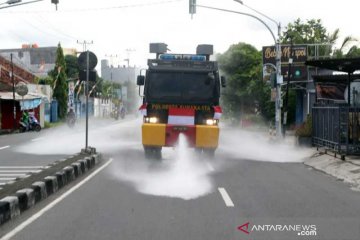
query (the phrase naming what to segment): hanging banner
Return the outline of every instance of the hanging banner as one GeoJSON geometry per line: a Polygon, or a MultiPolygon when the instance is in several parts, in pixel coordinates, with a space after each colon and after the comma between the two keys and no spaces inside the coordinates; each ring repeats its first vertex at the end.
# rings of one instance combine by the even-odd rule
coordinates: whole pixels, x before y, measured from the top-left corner
{"type": "Polygon", "coordinates": [[[75,109],[74,102],[74,92],[75,86],[73,81],[69,81],[68,84],[68,112],[75,112],[74,107],[75,109]]]}

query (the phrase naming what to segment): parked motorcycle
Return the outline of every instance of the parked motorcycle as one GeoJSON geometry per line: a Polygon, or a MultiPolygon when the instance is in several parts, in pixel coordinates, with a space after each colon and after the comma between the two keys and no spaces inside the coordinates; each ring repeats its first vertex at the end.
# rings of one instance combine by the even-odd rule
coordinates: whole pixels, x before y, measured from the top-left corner
{"type": "Polygon", "coordinates": [[[39,132],[41,129],[41,127],[38,121],[35,116],[31,115],[30,115],[27,122],[26,119],[21,119],[19,123],[19,131],[21,132],[30,131],[34,131],[39,132]]]}

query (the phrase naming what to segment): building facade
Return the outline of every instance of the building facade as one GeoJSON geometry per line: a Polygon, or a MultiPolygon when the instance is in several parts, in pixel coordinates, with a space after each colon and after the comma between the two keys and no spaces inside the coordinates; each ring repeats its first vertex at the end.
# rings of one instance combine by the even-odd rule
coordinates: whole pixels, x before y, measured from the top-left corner
{"type": "Polygon", "coordinates": [[[128,113],[135,112],[139,106],[140,102],[140,99],[137,93],[136,81],[137,77],[140,73],[140,68],[128,66],[119,66],[115,67],[112,65],[110,65],[108,60],[101,60],[101,76],[104,80],[113,82],[114,83],[120,83],[122,88],[120,92],[121,94],[120,98],[124,105],[128,113]]]}
{"type": "MultiPolygon", "coordinates": [[[[29,44],[23,44],[22,48],[14,49],[0,49],[0,55],[8,60],[10,60],[11,53],[13,56],[13,62],[38,77],[46,77],[49,71],[53,70],[55,66],[56,56],[57,47],[39,47],[35,44],[27,45],[29,44]]],[[[67,48],[63,48],[64,55],[72,55],[76,56],[76,49],[67,48]]]]}

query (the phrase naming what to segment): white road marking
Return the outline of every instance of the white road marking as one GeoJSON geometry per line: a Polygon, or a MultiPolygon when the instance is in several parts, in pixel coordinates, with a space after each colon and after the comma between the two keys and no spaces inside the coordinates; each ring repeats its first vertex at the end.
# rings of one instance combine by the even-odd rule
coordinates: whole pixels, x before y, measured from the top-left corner
{"type": "Polygon", "coordinates": [[[40,217],[49,210],[53,208],[56,204],[60,202],[73,192],[79,188],[84,184],[87,182],[110,164],[113,160],[114,159],[109,159],[109,161],[107,162],[102,166],[83,180],[72,188],[70,189],[45,207],[35,214],[33,215],[25,221],[23,222],[11,231],[2,237],[0,240],[8,240],[10,239],[40,217]]]}
{"type": "Polygon", "coordinates": [[[8,145],[6,146],[0,147],[0,150],[6,149],[11,147],[8,145]]]}
{"type": "Polygon", "coordinates": [[[226,206],[229,207],[234,207],[234,204],[230,197],[225,189],[226,188],[218,188],[219,191],[224,201],[226,206]]]}
{"type": "Polygon", "coordinates": [[[35,138],[31,140],[33,142],[38,141],[44,138],[45,137],[38,137],[40,138],[35,138]]]}
{"type": "Polygon", "coordinates": [[[17,177],[24,176],[27,174],[25,173],[21,173],[13,174],[15,173],[10,174],[9,172],[9,174],[5,173],[4,174],[0,174],[0,177],[17,177]]]}
{"type": "Polygon", "coordinates": [[[36,170],[24,169],[22,170],[0,170],[1,175],[3,173],[38,173],[42,171],[43,170],[36,170]]]}
{"type": "Polygon", "coordinates": [[[0,178],[0,181],[9,181],[16,180],[16,178],[0,178]]]}
{"type": "Polygon", "coordinates": [[[46,168],[48,167],[40,166],[0,166],[0,169],[41,169],[46,168]]]}

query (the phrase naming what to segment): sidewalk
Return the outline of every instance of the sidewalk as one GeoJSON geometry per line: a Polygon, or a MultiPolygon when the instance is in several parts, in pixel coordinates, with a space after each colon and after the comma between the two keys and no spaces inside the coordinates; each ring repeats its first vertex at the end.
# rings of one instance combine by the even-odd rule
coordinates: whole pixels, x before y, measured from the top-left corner
{"type": "Polygon", "coordinates": [[[342,160],[331,155],[320,152],[318,152],[304,162],[305,165],[310,166],[318,170],[335,177],[351,185],[352,190],[360,191],[360,156],[346,156],[345,160],[342,160]]]}
{"type": "Polygon", "coordinates": [[[11,130],[5,129],[7,130],[1,129],[0,130],[0,135],[10,134],[14,132],[11,130]]]}

